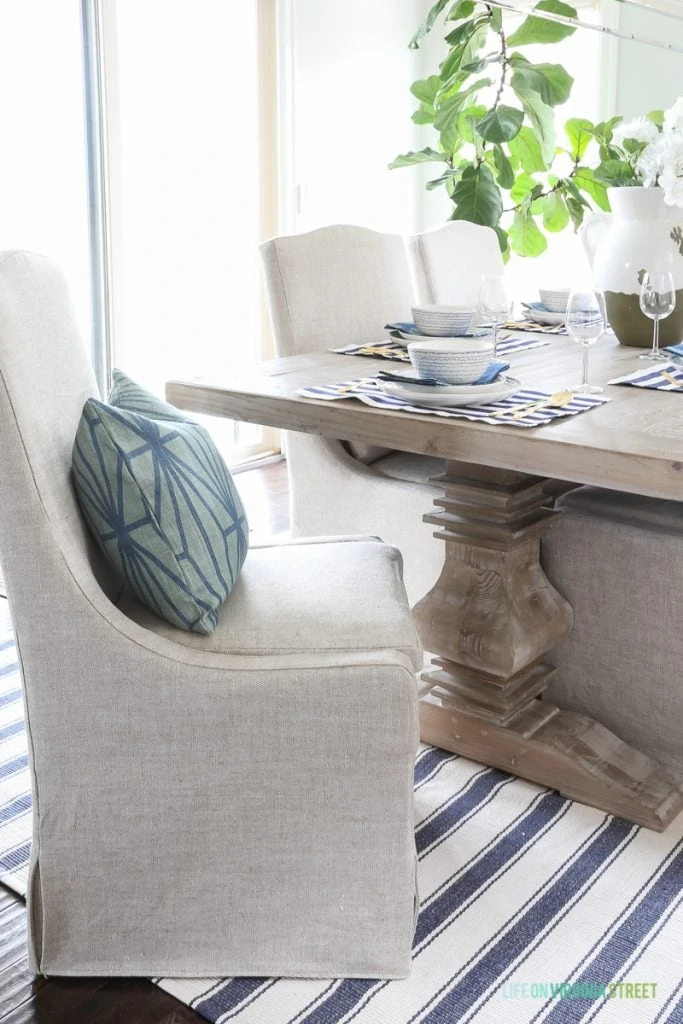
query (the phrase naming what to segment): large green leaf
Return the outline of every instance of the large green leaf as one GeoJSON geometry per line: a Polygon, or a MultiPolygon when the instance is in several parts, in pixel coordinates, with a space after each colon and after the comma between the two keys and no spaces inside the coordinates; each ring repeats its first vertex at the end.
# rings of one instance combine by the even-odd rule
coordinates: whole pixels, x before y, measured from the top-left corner
{"type": "Polygon", "coordinates": [[[563,180],[563,187],[566,193],[570,195],[581,205],[586,209],[590,209],[590,205],[586,198],[582,194],[572,178],[568,177],[563,180]]]}
{"type": "Polygon", "coordinates": [[[414,123],[419,125],[428,124],[433,124],[434,120],[434,113],[422,106],[420,106],[412,115],[411,119],[414,123]]]}
{"type": "Polygon", "coordinates": [[[512,156],[516,160],[523,171],[529,174],[546,170],[547,165],[543,158],[541,146],[533,129],[528,126],[523,126],[517,136],[510,140],[508,147],[512,156]]]}
{"type": "Polygon", "coordinates": [[[498,238],[499,245],[504,262],[508,262],[510,254],[509,240],[507,232],[498,225],[494,229],[498,238]]]}
{"type": "Polygon", "coordinates": [[[435,129],[441,132],[449,129],[456,125],[458,116],[475,93],[481,89],[492,84],[490,79],[485,78],[478,80],[466,89],[453,94],[440,104],[434,122],[435,129]]]}
{"type": "MultiPolygon", "coordinates": [[[[531,14],[508,39],[508,43],[511,47],[537,43],[552,43],[559,42],[576,32],[576,27],[535,16],[531,14]]],[[[534,9],[540,11],[572,18],[577,18],[577,10],[561,0],[541,0],[534,9]]]]}
{"type": "Polygon", "coordinates": [[[474,12],[476,5],[475,0],[458,0],[447,14],[446,21],[450,21],[461,20],[465,18],[469,18],[474,12]]]}
{"type": "Polygon", "coordinates": [[[544,103],[537,91],[529,87],[526,81],[515,72],[512,77],[511,84],[519,99],[535,131],[541,147],[542,157],[547,167],[551,165],[555,154],[556,140],[554,114],[552,108],[544,103]]]}
{"type": "Polygon", "coordinates": [[[423,163],[438,162],[447,162],[447,158],[444,153],[436,151],[429,146],[424,149],[419,151],[413,151],[397,156],[389,165],[389,169],[394,169],[411,166],[423,163]]]}
{"type": "Polygon", "coordinates": [[[601,145],[608,146],[612,141],[615,126],[624,120],[620,114],[606,121],[595,124],[593,133],[596,139],[601,145]]]}
{"type": "Polygon", "coordinates": [[[529,174],[523,173],[518,175],[513,185],[510,190],[510,198],[517,204],[522,203],[526,198],[530,196],[539,183],[529,174]]]}
{"type": "Polygon", "coordinates": [[[500,191],[489,167],[484,163],[477,165],[469,165],[464,171],[452,194],[452,199],[455,205],[451,219],[468,221],[472,223],[493,227],[497,226],[502,213],[503,205],[500,191]]]}
{"type": "Polygon", "coordinates": [[[422,38],[430,32],[438,17],[451,0],[436,0],[432,7],[428,13],[426,18],[409,43],[410,49],[417,49],[422,38]]]}
{"type": "Polygon", "coordinates": [[[467,66],[474,61],[486,39],[488,32],[488,19],[479,17],[462,24],[445,38],[451,48],[449,53],[440,66],[441,78],[446,81],[453,75],[459,73],[463,66],[467,66]]]}
{"type": "Polygon", "coordinates": [[[492,64],[498,64],[502,63],[503,59],[502,53],[488,55],[477,59],[470,63],[461,65],[461,70],[469,74],[477,74],[492,64]]]}
{"type": "Polygon", "coordinates": [[[462,23],[445,36],[445,40],[448,45],[453,48],[465,45],[469,39],[488,19],[480,16],[462,23]]]}
{"type": "Polygon", "coordinates": [[[522,125],[524,117],[523,111],[509,106],[501,105],[491,111],[476,125],[476,131],[485,141],[498,144],[509,141],[517,135],[522,125]]]}
{"type": "Polygon", "coordinates": [[[566,227],[569,221],[569,214],[565,200],[559,190],[550,193],[537,201],[541,206],[544,227],[547,231],[554,232],[560,232],[566,227]]]}
{"type": "Polygon", "coordinates": [[[493,151],[493,159],[499,186],[503,189],[510,189],[513,187],[515,180],[514,172],[511,163],[500,145],[495,145],[493,151]]]}
{"type": "Polygon", "coordinates": [[[611,209],[605,185],[595,179],[593,170],[585,167],[578,166],[573,176],[573,180],[579,189],[587,193],[602,210],[609,212],[611,209]]]}
{"type": "Polygon", "coordinates": [[[515,214],[513,223],[508,230],[508,236],[512,249],[521,256],[536,257],[543,253],[547,248],[547,240],[538,227],[534,219],[528,212],[519,210],[515,214]]]}
{"type": "Polygon", "coordinates": [[[460,175],[460,171],[455,168],[449,168],[447,171],[437,178],[431,180],[426,183],[425,188],[431,191],[442,185],[446,185],[460,175]]]}
{"type": "Polygon", "coordinates": [[[594,134],[594,125],[589,120],[577,118],[572,118],[565,123],[565,131],[570,142],[570,155],[575,162],[580,160],[584,155],[587,148],[594,134]]]}
{"type": "Polygon", "coordinates": [[[601,162],[594,171],[594,178],[605,185],[610,186],[622,186],[630,183],[637,184],[634,171],[630,164],[625,160],[613,159],[601,162]]]}
{"type": "MultiPolygon", "coordinates": [[[[456,130],[462,141],[474,144],[475,125],[486,115],[487,109],[483,104],[473,104],[475,105],[465,107],[459,115],[456,124],[456,130]]],[[[443,145],[444,138],[442,134],[441,140],[443,145]]]]}
{"type": "Polygon", "coordinates": [[[433,108],[436,97],[443,84],[439,75],[432,75],[425,79],[417,80],[413,82],[410,88],[411,93],[417,98],[419,102],[426,106],[430,106],[433,108]]]}
{"type": "Polygon", "coordinates": [[[572,196],[566,196],[566,202],[571,218],[576,232],[581,225],[583,221],[585,213],[585,207],[572,196]]]}
{"type": "Polygon", "coordinates": [[[510,61],[515,70],[515,74],[518,79],[523,79],[528,87],[536,91],[547,106],[556,106],[566,102],[570,94],[574,80],[560,64],[531,64],[525,59],[515,59],[522,55],[513,54],[510,61]]]}

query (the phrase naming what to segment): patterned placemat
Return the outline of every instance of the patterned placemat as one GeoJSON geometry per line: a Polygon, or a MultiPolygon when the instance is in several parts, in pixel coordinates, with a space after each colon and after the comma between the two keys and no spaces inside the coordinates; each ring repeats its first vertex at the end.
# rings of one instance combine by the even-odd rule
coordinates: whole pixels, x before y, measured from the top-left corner
{"type": "MultiPolygon", "coordinates": [[[[404,344],[392,339],[374,344],[356,346],[352,345],[331,349],[334,353],[353,356],[365,356],[405,362],[410,362],[409,356],[404,344]]],[[[527,350],[548,345],[549,341],[540,338],[513,337],[498,341],[496,352],[498,356],[506,356],[518,351],[527,350]]]]}
{"type": "Polygon", "coordinates": [[[552,397],[550,392],[526,389],[521,389],[509,398],[483,405],[447,408],[430,408],[416,405],[387,394],[381,390],[375,378],[361,378],[327,385],[311,386],[296,392],[303,397],[328,400],[355,398],[366,404],[380,408],[452,418],[460,418],[497,425],[510,425],[524,427],[532,427],[545,425],[558,418],[575,415],[604,404],[611,399],[601,395],[575,395],[567,404],[560,407],[549,407],[535,408],[535,403],[541,403],[552,397]],[[530,406],[528,414],[513,418],[512,411],[521,414],[526,403],[530,406]]]}
{"type": "Polygon", "coordinates": [[[550,335],[567,335],[567,331],[564,324],[554,325],[544,325],[532,320],[523,320],[519,321],[510,321],[504,326],[509,329],[521,331],[526,331],[550,335]]]}
{"type": "Polygon", "coordinates": [[[607,383],[614,385],[628,385],[636,387],[669,391],[683,391],[683,368],[677,364],[661,362],[662,363],[651,363],[632,373],[611,380],[607,383]]]}

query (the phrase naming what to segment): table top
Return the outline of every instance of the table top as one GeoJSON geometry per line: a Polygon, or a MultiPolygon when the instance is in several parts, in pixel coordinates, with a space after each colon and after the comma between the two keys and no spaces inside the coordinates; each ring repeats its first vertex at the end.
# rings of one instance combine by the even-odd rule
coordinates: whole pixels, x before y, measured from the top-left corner
{"type": "MultiPolygon", "coordinates": [[[[197,378],[167,382],[167,399],[179,408],[286,429],[373,444],[651,496],[683,500],[683,393],[605,385],[609,379],[644,368],[638,357],[643,350],[620,346],[616,340],[607,336],[589,350],[590,383],[603,385],[610,402],[584,413],[535,428],[489,424],[373,408],[353,399],[330,401],[303,398],[295,392],[302,387],[370,375],[393,364],[364,357],[349,357],[330,352],[316,352],[272,360],[234,377],[227,372],[223,381],[197,378]]],[[[511,374],[520,380],[523,386],[553,392],[581,379],[581,347],[564,336],[546,336],[547,346],[511,354],[511,374]]]]}

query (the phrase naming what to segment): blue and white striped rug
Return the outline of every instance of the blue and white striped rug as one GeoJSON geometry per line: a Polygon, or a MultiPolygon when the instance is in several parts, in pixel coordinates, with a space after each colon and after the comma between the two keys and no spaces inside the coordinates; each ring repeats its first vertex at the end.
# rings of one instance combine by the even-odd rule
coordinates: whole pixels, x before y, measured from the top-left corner
{"type": "MultiPolygon", "coordinates": [[[[550,791],[428,746],[419,752],[415,770],[416,836],[420,867],[421,908],[414,948],[414,967],[409,979],[394,982],[281,980],[265,978],[215,979],[155,979],[156,983],[210,1021],[243,1024],[450,1024],[470,1022],[477,1024],[580,1024],[683,1024],[683,815],[661,836],[572,802],[550,791]]],[[[30,843],[30,795],[19,677],[14,646],[5,633],[0,638],[0,880],[15,890],[24,893],[30,843]]]]}

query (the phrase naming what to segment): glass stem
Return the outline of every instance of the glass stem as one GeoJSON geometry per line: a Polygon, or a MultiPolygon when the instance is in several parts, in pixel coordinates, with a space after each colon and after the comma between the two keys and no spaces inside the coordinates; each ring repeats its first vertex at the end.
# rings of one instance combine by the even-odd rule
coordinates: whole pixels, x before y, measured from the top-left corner
{"type": "Polygon", "coordinates": [[[588,385],[588,345],[584,344],[583,347],[583,379],[582,384],[584,388],[588,385]]]}
{"type": "Polygon", "coordinates": [[[498,334],[499,330],[499,326],[496,324],[494,327],[493,337],[494,343],[494,360],[497,356],[498,334]]]}
{"type": "Polygon", "coordinates": [[[659,317],[654,318],[653,342],[652,355],[659,355],[659,317]]]}

